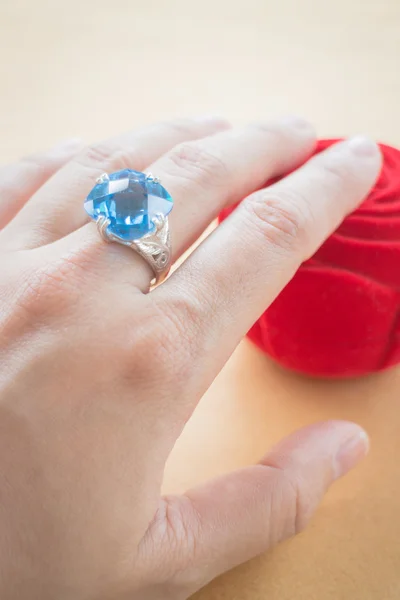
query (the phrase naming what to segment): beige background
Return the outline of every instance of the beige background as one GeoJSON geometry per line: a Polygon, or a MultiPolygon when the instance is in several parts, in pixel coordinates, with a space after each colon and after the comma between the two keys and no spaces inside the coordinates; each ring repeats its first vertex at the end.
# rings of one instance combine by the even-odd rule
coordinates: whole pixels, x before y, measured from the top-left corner
{"type": "MultiPolygon", "coordinates": [[[[222,113],[237,123],[297,111],[315,121],[322,136],[364,132],[389,143],[400,145],[400,0],[246,0],[162,1],[106,0],[0,0],[0,160],[5,161],[71,136],[81,136],[88,142],[155,119],[198,113],[222,113]]],[[[400,597],[400,520],[398,513],[400,486],[400,448],[399,371],[347,383],[313,382],[282,371],[244,342],[205,398],[175,449],[167,469],[166,489],[181,489],[214,474],[257,460],[274,441],[300,425],[322,418],[338,417],[356,419],[370,431],[374,448],[370,457],[358,471],[334,486],[307,532],[266,555],[228,574],[198,594],[197,600],[393,600],[400,597]]]]}

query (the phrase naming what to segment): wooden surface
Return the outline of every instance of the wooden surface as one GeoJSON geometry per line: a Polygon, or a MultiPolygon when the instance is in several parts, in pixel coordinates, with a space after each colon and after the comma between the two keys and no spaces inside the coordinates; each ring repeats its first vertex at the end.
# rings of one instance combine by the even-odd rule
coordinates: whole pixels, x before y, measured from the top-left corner
{"type": "MultiPolygon", "coordinates": [[[[223,113],[237,123],[297,111],[315,121],[322,137],[365,132],[385,142],[400,145],[400,75],[400,4],[398,0],[279,0],[214,0],[165,2],[161,0],[87,0],[0,0],[0,160],[6,161],[28,151],[48,146],[62,138],[80,135],[88,142],[142,123],[176,115],[200,113],[223,113]]],[[[320,419],[335,417],[357,420],[372,434],[373,452],[360,469],[334,486],[307,531],[270,553],[220,578],[197,595],[195,600],[394,600],[400,598],[400,519],[398,510],[400,489],[400,371],[395,370],[381,375],[344,383],[327,383],[300,378],[273,365],[249,344],[244,342],[203,400],[168,463],[165,488],[178,491],[208,477],[257,460],[273,442],[302,425],[320,419]]]]}

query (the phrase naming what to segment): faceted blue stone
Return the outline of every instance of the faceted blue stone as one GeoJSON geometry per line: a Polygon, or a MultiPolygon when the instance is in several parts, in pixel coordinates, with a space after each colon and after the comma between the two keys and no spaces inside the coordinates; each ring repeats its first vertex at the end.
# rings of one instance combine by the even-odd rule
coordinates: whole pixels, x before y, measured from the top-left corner
{"type": "Polygon", "coordinates": [[[107,231],[114,234],[124,241],[130,241],[141,237],[154,230],[155,226],[152,220],[158,215],[168,216],[173,206],[173,200],[164,187],[159,183],[147,178],[145,174],[134,170],[127,169],[108,175],[109,179],[96,185],[88,195],[84,204],[85,210],[94,221],[102,216],[108,218],[110,222],[107,231]]]}

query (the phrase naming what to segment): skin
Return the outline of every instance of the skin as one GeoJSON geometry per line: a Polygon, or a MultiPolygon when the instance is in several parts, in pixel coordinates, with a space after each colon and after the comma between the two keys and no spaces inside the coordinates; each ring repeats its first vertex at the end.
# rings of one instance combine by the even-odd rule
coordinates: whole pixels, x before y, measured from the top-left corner
{"type": "Polygon", "coordinates": [[[166,459],[195,406],[248,329],[294,274],[297,268],[365,197],[379,174],[381,159],[377,146],[366,138],[354,138],[310,159],[316,137],[310,124],[293,117],[233,130],[223,119],[211,117],[157,124],[83,149],[74,140],[42,155],[30,157],[0,170],[0,327],[0,530],[0,595],[3,600],[184,599],[220,573],[264,551],[304,528],[328,487],[366,456],[368,437],[357,424],[337,421],[315,424],[291,435],[254,464],[177,496],[162,497],[160,493],[166,459]],[[148,294],[152,274],[144,260],[128,248],[103,242],[83,211],[83,200],[100,174],[128,167],[157,174],[176,201],[169,222],[175,260],[193,243],[225,205],[244,199],[239,208],[199,246],[166,282],[148,294]],[[297,171],[264,190],[266,180],[306,163],[297,171]]]}

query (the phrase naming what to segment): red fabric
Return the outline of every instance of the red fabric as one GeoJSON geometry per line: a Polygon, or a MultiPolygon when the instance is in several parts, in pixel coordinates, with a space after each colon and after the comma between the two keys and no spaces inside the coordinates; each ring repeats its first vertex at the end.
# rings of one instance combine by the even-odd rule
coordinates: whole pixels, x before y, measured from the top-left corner
{"type": "MultiPolygon", "coordinates": [[[[384,160],[382,173],[374,189],[358,210],[349,216],[313,257],[301,266],[296,275],[248,333],[249,338],[268,354],[284,366],[303,373],[327,377],[349,377],[381,370],[400,362],[400,150],[381,144],[384,160]]],[[[323,150],[337,140],[320,140],[316,152],[323,150]]],[[[234,207],[221,212],[220,219],[225,219],[234,207]]]]}

